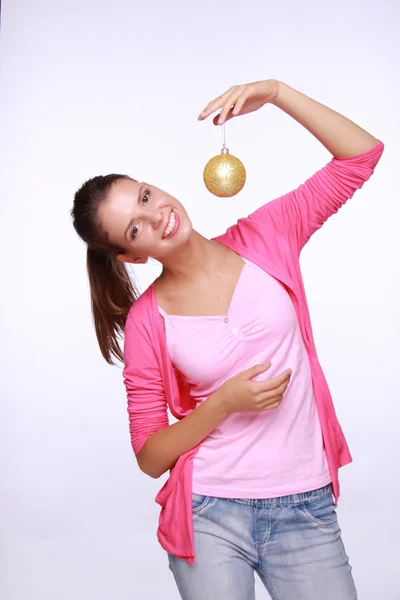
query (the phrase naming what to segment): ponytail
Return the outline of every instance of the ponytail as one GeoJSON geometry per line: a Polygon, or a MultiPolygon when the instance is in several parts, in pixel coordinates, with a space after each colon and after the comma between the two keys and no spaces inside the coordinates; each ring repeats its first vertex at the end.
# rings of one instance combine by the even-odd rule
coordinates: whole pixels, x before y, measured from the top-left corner
{"type": "Polygon", "coordinates": [[[118,253],[123,253],[124,249],[118,247],[111,243],[102,227],[98,216],[99,206],[103,202],[114,183],[122,179],[132,179],[125,175],[117,174],[111,174],[103,176],[97,176],[87,180],[75,194],[73,207],[71,213],[74,228],[78,234],[87,245],[87,269],[89,277],[92,310],[97,339],[103,356],[109,364],[113,364],[113,357],[123,362],[123,354],[119,342],[122,337],[128,312],[132,304],[139,297],[139,292],[132,283],[124,264],[117,257],[118,253]]]}
{"type": "Polygon", "coordinates": [[[109,364],[113,364],[113,356],[123,362],[123,354],[119,342],[122,337],[129,309],[139,295],[137,290],[132,283],[124,264],[112,254],[101,249],[95,249],[87,247],[87,268],[90,285],[92,311],[97,338],[102,355],[109,364]]]}

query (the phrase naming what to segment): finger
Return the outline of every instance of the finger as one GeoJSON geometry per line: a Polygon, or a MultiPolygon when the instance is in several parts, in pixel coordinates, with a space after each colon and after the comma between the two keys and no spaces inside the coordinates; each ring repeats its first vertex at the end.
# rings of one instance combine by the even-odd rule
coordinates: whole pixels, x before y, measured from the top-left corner
{"type": "Polygon", "coordinates": [[[224,101],[222,96],[218,98],[209,103],[206,108],[202,111],[198,117],[199,120],[203,120],[210,116],[211,114],[221,108],[222,108],[224,101]]]}
{"type": "Polygon", "coordinates": [[[249,93],[246,87],[246,91],[242,92],[237,98],[238,99],[232,98],[232,105],[228,112],[224,118],[218,115],[214,117],[213,121],[214,125],[220,125],[224,123],[238,115],[242,109],[249,96],[249,93]],[[224,120],[220,121],[221,117],[224,120]]]}
{"type": "Polygon", "coordinates": [[[271,362],[269,360],[267,363],[261,364],[256,365],[248,369],[242,373],[242,376],[246,379],[251,379],[260,374],[268,370],[271,366],[271,362]]]}
{"type": "Polygon", "coordinates": [[[244,91],[239,97],[236,102],[234,107],[233,108],[232,112],[232,116],[237,116],[248,98],[248,92],[244,91]]]}
{"type": "Polygon", "coordinates": [[[220,97],[216,98],[210,102],[209,103],[200,114],[198,117],[203,119],[208,117],[211,114],[223,106],[223,102],[224,102],[223,96],[218,96],[220,97]]]}
{"type": "Polygon", "coordinates": [[[260,393],[269,391],[275,389],[285,382],[290,380],[292,373],[292,369],[288,369],[282,373],[274,378],[268,379],[261,381],[253,382],[254,388],[255,393],[260,393]]]}
{"type": "Polygon", "coordinates": [[[257,397],[261,402],[269,400],[273,398],[278,395],[283,395],[285,392],[289,384],[289,379],[287,379],[287,380],[277,387],[271,390],[263,392],[258,394],[257,397]]]}
{"type": "Polygon", "coordinates": [[[280,405],[283,399],[283,394],[278,394],[280,395],[276,395],[268,400],[263,400],[265,401],[258,403],[259,410],[263,411],[269,409],[273,407],[275,408],[280,405]]]}
{"type": "Polygon", "coordinates": [[[206,118],[214,112],[219,109],[223,107],[225,101],[228,96],[232,91],[232,87],[223,94],[210,101],[204,109],[200,114],[198,118],[202,120],[206,118]]]}
{"type": "Polygon", "coordinates": [[[275,409],[279,407],[281,403],[281,401],[279,401],[274,403],[270,405],[269,405],[263,409],[262,410],[264,411],[271,410],[275,409]]]}
{"type": "MultiPolygon", "coordinates": [[[[227,115],[225,119],[225,122],[229,121],[234,116],[233,113],[233,108],[231,108],[227,115]]],[[[213,124],[217,126],[219,126],[220,125],[219,120],[220,115],[218,113],[213,119],[213,124]]]]}
{"type": "Polygon", "coordinates": [[[218,125],[222,125],[227,119],[227,114],[231,111],[241,94],[242,90],[239,86],[239,88],[233,90],[231,94],[225,99],[218,121],[218,125]]]}
{"type": "Polygon", "coordinates": [[[273,397],[273,395],[283,393],[285,392],[290,382],[290,376],[277,386],[272,388],[265,392],[265,393],[270,395],[270,397],[273,397]]]}
{"type": "Polygon", "coordinates": [[[267,401],[261,402],[257,402],[254,409],[255,412],[260,412],[272,409],[278,407],[281,403],[283,398],[282,394],[281,396],[276,396],[273,398],[267,401]]]}

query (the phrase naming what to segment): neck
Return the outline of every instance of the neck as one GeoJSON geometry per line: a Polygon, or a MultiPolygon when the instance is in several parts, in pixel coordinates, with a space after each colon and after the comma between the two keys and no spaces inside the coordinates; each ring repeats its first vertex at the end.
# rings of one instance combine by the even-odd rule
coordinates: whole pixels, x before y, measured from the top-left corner
{"type": "Polygon", "coordinates": [[[180,281],[186,280],[188,282],[196,279],[200,276],[210,277],[216,273],[229,252],[227,248],[218,242],[205,238],[194,229],[184,250],[180,247],[179,252],[176,256],[170,256],[167,261],[163,264],[163,270],[160,277],[171,282],[179,280],[180,281]]]}

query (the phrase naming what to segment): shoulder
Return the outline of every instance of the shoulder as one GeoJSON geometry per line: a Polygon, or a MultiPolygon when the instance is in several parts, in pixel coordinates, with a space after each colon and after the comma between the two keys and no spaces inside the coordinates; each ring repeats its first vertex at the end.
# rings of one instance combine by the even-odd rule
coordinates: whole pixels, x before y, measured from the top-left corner
{"type": "Polygon", "coordinates": [[[153,284],[151,284],[135,301],[131,306],[128,313],[127,317],[127,321],[139,319],[145,314],[151,310],[152,298],[152,288],[153,284]]]}
{"type": "Polygon", "coordinates": [[[125,343],[131,342],[134,338],[135,342],[141,340],[153,341],[155,336],[154,319],[154,314],[153,284],[151,284],[139,297],[131,306],[128,313],[124,329],[125,343]]]}
{"type": "Polygon", "coordinates": [[[275,206],[276,200],[267,203],[249,215],[239,219],[236,223],[232,225],[222,234],[213,238],[234,250],[240,250],[245,248],[256,249],[266,243],[271,243],[275,238],[278,232],[278,228],[276,224],[275,206]]]}

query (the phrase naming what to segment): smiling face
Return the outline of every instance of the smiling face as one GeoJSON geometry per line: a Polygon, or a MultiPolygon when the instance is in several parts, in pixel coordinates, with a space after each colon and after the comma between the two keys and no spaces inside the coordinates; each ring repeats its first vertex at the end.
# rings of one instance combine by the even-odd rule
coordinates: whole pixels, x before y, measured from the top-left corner
{"type": "Polygon", "coordinates": [[[106,199],[102,203],[99,208],[99,218],[103,229],[108,235],[111,242],[126,251],[117,257],[124,262],[143,263],[150,257],[163,263],[175,253],[180,251],[188,240],[192,231],[192,224],[182,204],[175,198],[163,191],[153,186],[128,179],[121,179],[112,184],[106,199]]]}

